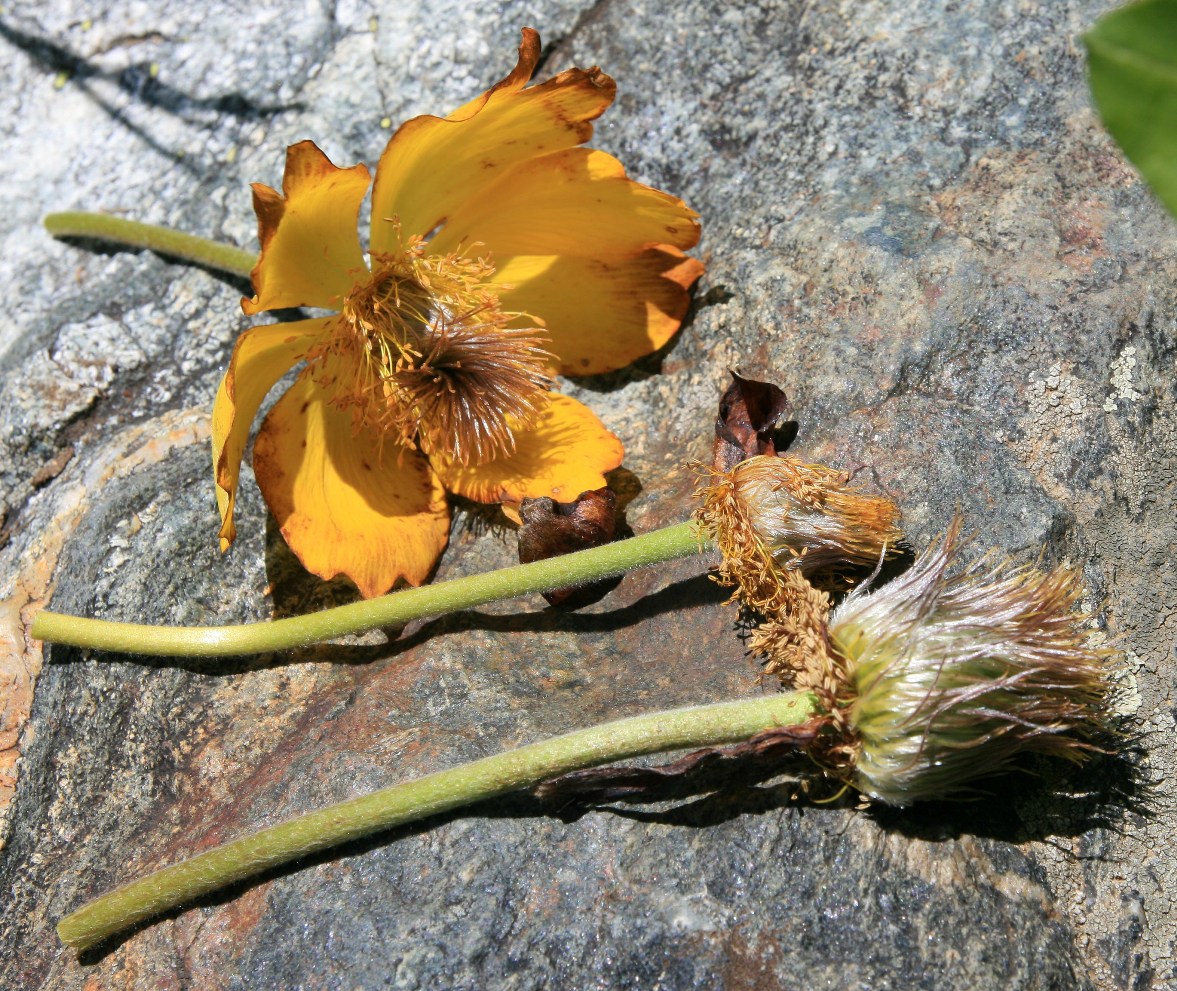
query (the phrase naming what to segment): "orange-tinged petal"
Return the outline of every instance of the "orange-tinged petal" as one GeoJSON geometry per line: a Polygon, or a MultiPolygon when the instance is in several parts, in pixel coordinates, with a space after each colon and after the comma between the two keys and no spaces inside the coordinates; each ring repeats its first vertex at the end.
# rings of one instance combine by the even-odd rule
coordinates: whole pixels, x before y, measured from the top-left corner
{"type": "Polygon", "coordinates": [[[524,29],[516,69],[491,89],[446,117],[421,116],[404,123],[391,139],[379,162],[373,194],[371,243],[373,252],[392,252],[399,248],[395,227],[388,221],[398,217],[405,235],[427,235],[459,209],[467,200],[482,197],[487,186],[522,161],[583,143],[592,135],[592,123],[612,102],[616,89],[614,81],[598,69],[570,69],[540,85],[525,88],[540,58],[540,42],[535,30],[524,29]]]}
{"type": "Polygon", "coordinates": [[[458,249],[462,241],[482,243],[500,266],[512,255],[570,254],[582,256],[631,255],[653,244],[666,244],[685,250],[697,244],[700,232],[696,214],[679,199],[628,179],[621,162],[604,152],[573,147],[519,164],[476,198],[469,199],[450,214],[449,222],[428,245],[430,254],[444,254],[458,249]]]}
{"type": "Polygon", "coordinates": [[[262,402],[274,384],[299,362],[313,342],[322,334],[328,319],[319,319],[259,326],[246,331],[239,337],[214,402],[212,417],[213,460],[216,496],[221,517],[220,546],[223,552],[233,541],[236,535],[233,513],[242,457],[254,419],[262,402]]]}
{"type": "Polygon", "coordinates": [[[526,312],[542,319],[551,342],[549,349],[561,359],[561,373],[571,376],[595,374],[616,370],[662,347],[677,331],[689,305],[689,288],[703,272],[702,263],[669,246],[656,246],[628,258],[516,256],[507,260],[495,273],[495,280],[514,287],[501,295],[501,305],[507,310],[526,312]]]}
{"type": "Polygon", "coordinates": [[[416,586],[426,580],[448,540],[449,516],[444,490],[424,457],[386,442],[382,453],[374,435],[365,430],[353,435],[351,415],[332,407],[306,372],[270,411],[255,442],[254,466],[258,484],[290,547],[309,571],[327,580],[341,573],[353,580],[365,598],[385,593],[401,578],[416,586]]]}
{"type": "Polygon", "coordinates": [[[436,457],[433,462],[448,490],[479,502],[519,503],[526,498],[550,497],[558,501],[572,501],[583,492],[605,486],[604,473],[619,466],[625,453],[620,440],[606,428],[589,408],[567,396],[551,393],[550,403],[537,426],[531,430],[516,432],[516,452],[485,464],[467,466],[443,465],[436,457]]]}
{"type": "Polygon", "coordinates": [[[256,297],[242,300],[243,311],[250,314],[270,309],[303,306],[328,307],[338,303],[366,270],[357,235],[358,211],[371,181],[367,167],[361,163],[348,169],[337,168],[312,141],[303,141],[288,148],[282,194],[263,184],[253,184],[253,200],[258,222],[261,256],[251,275],[256,297]]]}

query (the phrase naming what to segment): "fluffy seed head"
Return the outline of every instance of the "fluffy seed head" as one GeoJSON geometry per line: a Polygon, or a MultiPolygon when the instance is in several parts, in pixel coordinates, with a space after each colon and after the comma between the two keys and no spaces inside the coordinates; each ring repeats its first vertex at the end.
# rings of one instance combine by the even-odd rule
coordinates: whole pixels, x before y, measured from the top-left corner
{"type": "Polygon", "coordinates": [[[897,524],[898,509],[890,499],[868,495],[850,487],[848,474],[783,456],[757,456],[738,463],[727,473],[702,469],[708,476],[696,492],[704,504],[695,514],[704,530],[712,535],[724,556],[719,575],[723,582],[738,585],[740,599],[770,616],[786,606],[781,600],[790,593],[781,570],[798,569],[808,578],[830,585],[849,567],[877,564],[886,547],[893,547],[903,536],[897,524]]]}
{"type": "Polygon", "coordinates": [[[927,550],[907,573],[875,591],[855,591],[829,615],[829,652],[815,660],[824,670],[807,674],[826,707],[845,731],[839,754],[832,755],[849,781],[866,794],[897,806],[958,792],[976,778],[999,770],[1020,752],[1038,752],[1081,761],[1093,748],[1092,740],[1103,728],[1108,700],[1108,651],[1090,645],[1083,615],[1074,610],[1081,591],[1075,572],[1063,568],[1046,571],[985,557],[949,574],[960,555],[955,525],[941,541],[927,550]]]}

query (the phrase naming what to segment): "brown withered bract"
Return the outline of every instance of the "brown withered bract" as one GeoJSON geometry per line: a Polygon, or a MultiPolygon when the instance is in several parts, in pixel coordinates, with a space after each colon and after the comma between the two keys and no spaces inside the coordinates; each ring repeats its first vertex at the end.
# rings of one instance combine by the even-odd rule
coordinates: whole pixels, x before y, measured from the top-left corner
{"type": "Polygon", "coordinates": [[[781,571],[794,567],[824,589],[844,587],[855,568],[875,566],[903,537],[898,525],[898,507],[889,499],[869,495],[851,485],[851,475],[817,464],[809,464],[778,451],[778,426],[790,408],[787,397],[778,386],[743,377],[732,371],[732,382],[720,400],[711,467],[693,465],[703,478],[695,494],[702,502],[694,515],[704,533],[713,537],[724,557],[718,573],[722,584],[736,584],[741,601],[769,616],[792,610],[788,600],[796,593],[781,571]]]}
{"type": "Polygon", "coordinates": [[[628,766],[589,768],[546,781],[532,789],[532,794],[562,815],[581,812],[595,805],[619,801],[648,802],[686,797],[690,795],[754,784],[779,774],[784,760],[801,756],[827,726],[823,717],[816,717],[803,724],[767,730],[735,745],[700,749],[667,764],[645,767],[628,766]]]}
{"type": "Polygon", "coordinates": [[[741,600],[769,616],[780,606],[779,597],[791,594],[780,572],[797,567],[810,580],[825,588],[844,588],[856,568],[872,567],[902,539],[898,507],[888,498],[871,495],[853,486],[847,473],[787,456],[767,455],[744,459],[725,472],[704,468],[696,494],[701,503],[695,514],[702,531],[714,539],[724,557],[719,571],[721,582],[738,586],[741,600]]]}
{"type": "Polygon", "coordinates": [[[726,472],[744,459],[761,455],[777,455],[775,431],[791,407],[783,390],[773,384],[744,378],[732,370],[732,383],[721,397],[716,425],[712,467],[719,472],[726,472]]]}
{"type": "MultiPolygon", "coordinates": [[[[581,493],[574,502],[560,503],[546,497],[526,500],[519,507],[523,522],[518,535],[518,552],[521,563],[528,563],[602,545],[614,541],[616,533],[616,496],[608,487],[581,493]]],[[[613,578],[585,585],[560,588],[543,594],[550,605],[567,608],[577,608],[597,600],[617,585],[620,579],[613,578]]]]}

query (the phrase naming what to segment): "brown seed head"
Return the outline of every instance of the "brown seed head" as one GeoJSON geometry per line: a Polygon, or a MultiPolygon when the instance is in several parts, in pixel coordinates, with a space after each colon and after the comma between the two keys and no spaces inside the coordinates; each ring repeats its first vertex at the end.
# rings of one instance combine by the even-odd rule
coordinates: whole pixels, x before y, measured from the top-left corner
{"type": "Polygon", "coordinates": [[[898,509],[890,499],[871,496],[849,486],[849,475],[818,465],[806,464],[791,457],[759,456],[740,462],[727,472],[700,469],[707,476],[697,491],[704,504],[695,514],[704,530],[714,538],[722,553],[721,580],[738,587],[741,600],[770,616],[782,609],[791,585],[781,576],[784,570],[799,569],[806,577],[832,588],[849,567],[877,564],[887,547],[893,547],[903,536],[897,524],[898,509]]]}

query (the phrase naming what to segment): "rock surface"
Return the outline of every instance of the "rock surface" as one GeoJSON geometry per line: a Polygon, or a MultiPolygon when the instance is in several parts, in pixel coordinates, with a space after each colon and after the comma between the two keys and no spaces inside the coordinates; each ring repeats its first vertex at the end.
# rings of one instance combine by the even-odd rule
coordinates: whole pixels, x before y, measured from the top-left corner
{"type": "MultiPolygon", "coordinates": [[[[1100,128],[1087,95],[1080,35],[1109,4],[1095,0],[862,0],[729,4],[720,0],[389,4],[182,3],[77,5],[52,0],[8,4],[0,16],[0,122],[6,153],[0,282],[8,289],[0,329],[0,593],[5,599],[0,668],[0,797],[6,806],[0,886],[0,986],[7,988],[1097,988],[1171,987],[1174,976],[1174,714],[1177,242],[1174,227],[1100,128]],[[708,452],[715,401],[731,367],[784,384],[800,427],[794,451],[859,474],[900,503],[915,547],[946,526],[958,506],[983,544],[1082,565],[1093,610],[1126,654],[1123,705],[1136,750],[1077,773],[1042,763],[977,803],[874,812],[793,802],[793,785],[781,782],[562,820],[524,799],[505,800],[317,860],[155,923],[92,958],[62,949],[51,929],[60,915],[132,875],[296,812],[574,726],[662,707],[755,693],[759,684],[720,595],[696,559],[633,576],[582,614],[547,612],[539,599],[459,614],[405,632],[261,658],[174,663],[27,644],[22,625],[38,607],[154,623],[228,623],[317,608],[349,594],[299,574],[247,478],[235,548],[217,555],[206,413],[242,318],[238,283],[148,254],[51,241],[39,225],[47,211],[103,208],[253,247],[248,181],[278,182],[285,144],[310,136],[339,164],[376,160],[392,122],[461,104],[511,67],[520,26],[538,26],[551,50],[544,72],[597,62],[617,78],[621,95],[594,138],[642,180],[677,193],[702,214],[707,268],[692,321],[665,353],[628,372],[572,387],[624,440],[642,491],[628,509],[637,533],[686,517],[691,480],[672,469],[708,452]]],[[[439,579],[511,562],[513,537],[458,520],[439,579]]]]}

